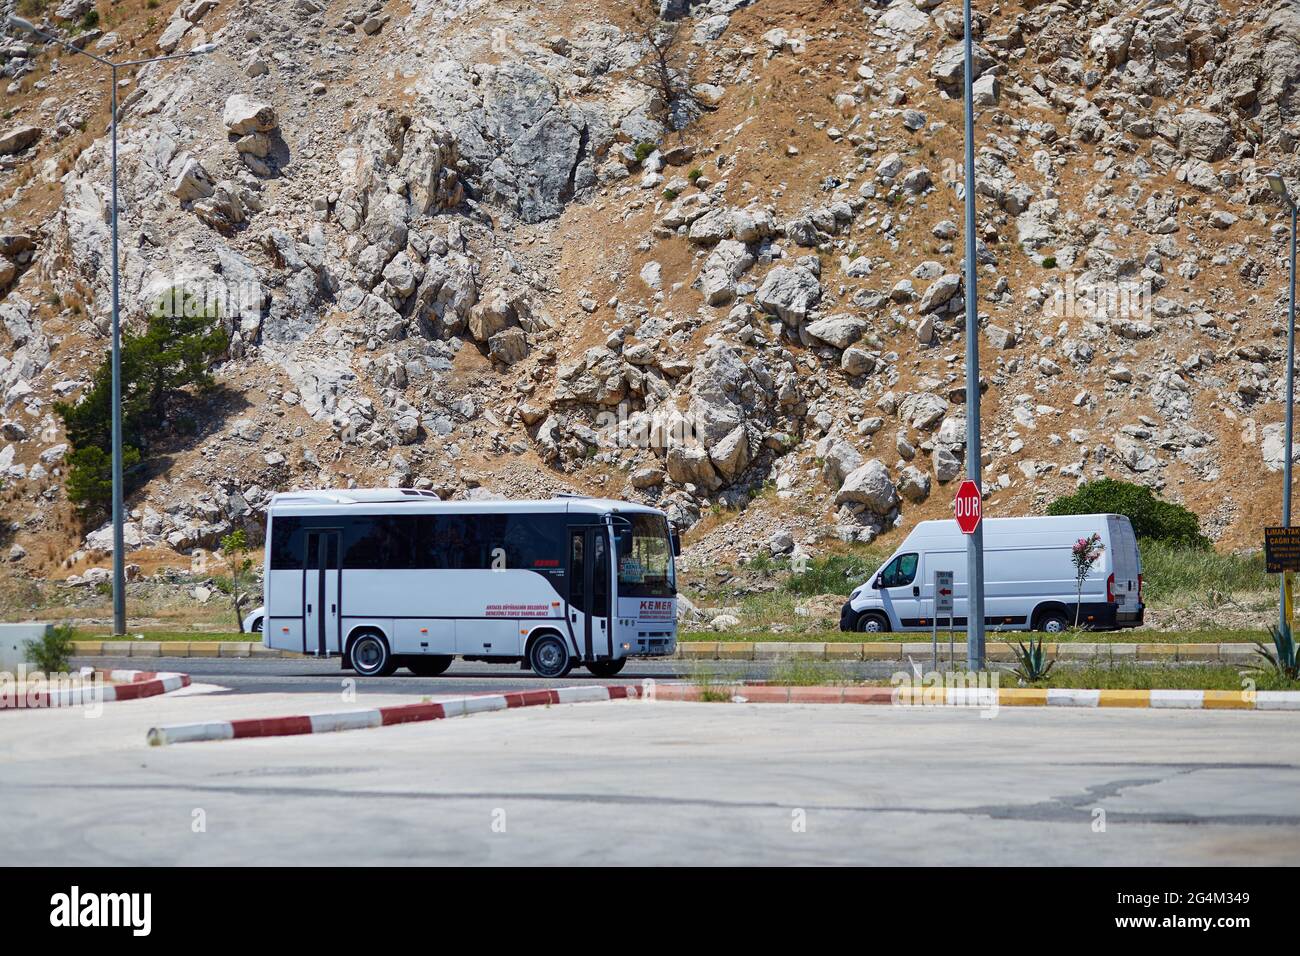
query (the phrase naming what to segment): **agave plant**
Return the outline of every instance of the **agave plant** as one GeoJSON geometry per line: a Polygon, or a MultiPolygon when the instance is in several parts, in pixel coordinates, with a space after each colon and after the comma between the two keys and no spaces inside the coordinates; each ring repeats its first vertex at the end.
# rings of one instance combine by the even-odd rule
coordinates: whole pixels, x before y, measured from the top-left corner
{"type": "Polygon", "coordinates": [[[1256,651],[1278,675],[1292,681],[1300,680],[1300,664],[1297,660],[1297,646],[1293,635],[1289,626],[1270,625],[1270,632],[1275,649],[1270,650],[1261,643],[1256,641],[1256,651]]]}
{"type": "Polygon", "coordinates": [[[1055,660],[1048,660],[1041,638],[1031,638],[1027,646],[1024,642],[1004,642],[1015,652],[1017,664],[1014,673],[1018,679],[1026,683],[1033,683],[1046,679],[1055,663],[1055,660]]]}

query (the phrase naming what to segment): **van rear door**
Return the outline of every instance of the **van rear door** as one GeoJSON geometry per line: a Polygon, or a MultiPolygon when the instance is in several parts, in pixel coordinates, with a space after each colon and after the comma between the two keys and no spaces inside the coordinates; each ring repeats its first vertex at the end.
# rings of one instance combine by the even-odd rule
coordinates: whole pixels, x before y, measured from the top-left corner
{"type": "Polygon", "coordinates": [[[1109,514],[1106,519],[1114,580],[1111,589],[1122,615],[1133,614],[1138,611],[1140,603],[1140,559],[1135,535],[1128,517],[1109,514]]]}

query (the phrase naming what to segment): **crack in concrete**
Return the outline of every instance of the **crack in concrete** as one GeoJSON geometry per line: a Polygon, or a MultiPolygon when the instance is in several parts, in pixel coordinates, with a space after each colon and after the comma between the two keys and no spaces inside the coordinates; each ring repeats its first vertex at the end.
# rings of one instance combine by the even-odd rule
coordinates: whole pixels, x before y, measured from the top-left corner
{"type": "MultiPolygon", "coordinates": [[[[769,801],[729,801],[704,798],[565,792],[420,791],[355,789],[334,790],[306,787],[265,787],[220,785],[80,783],[78,790],[153,791],[219,794],[246,797],[444,801],[472,800],[485,801],[514,800],[576,804],[695,807],[712,810],[788,810],[797,803],[769,801]]],[[[1032,804],[981,805],[944,808],[930,808],[798,803],[805,810],[857,814],[912,814],[926,816],[980,816],[993,820],[1012,820],[1028,822],[1090,822],[1091,807],[1072,806],[1059,798],[1032,804]]],[[[1208,815],[1171,811],[1107,811],[1107,822],[1170,825],[1239,825],[1300,826],[1300,814],[1239,813],[1208,815]]],[[[6,790],[50,790],[59,784],[0,784],[0,795],[6,790]]],[[[1150,784],[1156,781],[1117,781],[1116,788],[1150,784]]]]}

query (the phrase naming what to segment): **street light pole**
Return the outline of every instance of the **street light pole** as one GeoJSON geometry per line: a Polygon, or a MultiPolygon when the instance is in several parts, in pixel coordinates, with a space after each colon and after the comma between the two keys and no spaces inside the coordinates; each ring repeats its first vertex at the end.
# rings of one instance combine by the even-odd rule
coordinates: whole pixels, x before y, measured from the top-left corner
{"type": "MultiPolygon", "coordinates": [[[[963,0],[964,33],[965,243],[966,371],[966,467],[967,477],[982,491],[981,470],[980,413],[976,255],[976,228],[974,154],[973,57],[971,0],[963,0]]],[[[982,538],[982,521],[967,538],[967,653],[969,670],[976,672],[983,670],[985,651],[984,578],[982,538]]]]}
{"type": "Polygon", "coordinates": [[[118,218],[118,168],[117,163],[118,71],[120,67],[141,66],[156,62],[187,58],[208,53],[215,49],[215,44],[204,44],[184,53],[117,63],[75,46],[54,35],[42,31],[29,21],[17,16],[10,16],[7,21],[10,26],[59,44],[73,53],[84,55],[109,68],[111,79],[111,260],[112,272],[111,327],[111,411],[112,477],[113,603],[114,615],[113,634],[117,637],[126,633],[124,531],[123,442],[122,428],[120,300],[118,218]]]}
{"type": "MultiPolygon", "coordinates": [[[[1282,521],[1284,527],[1291,527],[1291,517],[1294,397],[1295,331],[1296,303],[1296,244],[1297,206],[1280,174],[1272,173],[1266,176],[1270,188],[1286,202],[1290,213],[1289,274],[1289,294],[1284,442],[1282,521]]],[[[1280,590],[1279,623],[1282,630],[1286,630],[1289,625],[1286,614],[1286,573],[1281,576],[1280,590]]]]}

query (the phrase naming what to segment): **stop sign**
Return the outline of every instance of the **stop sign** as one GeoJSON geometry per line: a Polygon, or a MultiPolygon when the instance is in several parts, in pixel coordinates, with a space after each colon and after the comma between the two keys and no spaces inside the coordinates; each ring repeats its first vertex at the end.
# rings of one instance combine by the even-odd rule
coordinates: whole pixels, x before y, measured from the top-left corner
{"type": "Polygon", "coordinates": [[[963,534],[973,534],[982,519],[982,499],[979,489],[973,480],[964,480],[958,488],[954,502],[954,513],[960,529],[963,534]]]}

